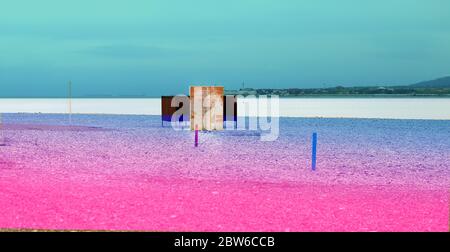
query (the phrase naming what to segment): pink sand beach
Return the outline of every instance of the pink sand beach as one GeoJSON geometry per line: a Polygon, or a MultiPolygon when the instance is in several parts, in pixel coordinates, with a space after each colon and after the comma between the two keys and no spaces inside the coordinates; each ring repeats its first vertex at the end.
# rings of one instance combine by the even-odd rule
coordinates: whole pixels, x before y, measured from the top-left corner
{"type": "Polygon", "coordinates": [[[176,132],[169,128],[161,128],[157,117],[109,116],[80,116],[74,118],[74,126],[65,126],[60,116],[52,115],[37,116],[12,114],[5,116],[3,132],[5,145],[0,148],[0,228],[76,230],[210,231],[449,231],[449,193],[448,140],[443,138],[448,132],[448,121],[423,121],[383,120],[370,123],[366,120],[290,119],[282,122],[281,135],[278,141],[268,143],[260,142],[253,132],[201,133],[199,148],[193,148],[193,134],[189,131],[176,132]],[[310,135],[313,130],[319,133],[319,146],[317,170],[313,172],[310,167],[310,135]],[[397,141],[390,141],[388,136],[398,131],[397,141]],[[424,137],[431,131],[435,132],[433,137],[424,137]]]}

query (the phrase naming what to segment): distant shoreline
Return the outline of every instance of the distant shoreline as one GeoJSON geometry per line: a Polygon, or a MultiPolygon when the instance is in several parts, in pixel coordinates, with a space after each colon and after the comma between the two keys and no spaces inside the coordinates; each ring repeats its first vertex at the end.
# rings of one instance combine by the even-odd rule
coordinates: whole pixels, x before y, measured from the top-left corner
{"type": "MultiPolygon", "coordinates": [[[[325,95],[289,95],[267,94],[263,94],[268,96],[273,95],[277,95],[281,98],[450,98],[450,95],[412,95],[390,94],[382,94],[378,95],[376,94],[366,95],[362,94],[358,95],[345,95],[341,94],[331,95],[333,94],[325,95]]],[[[70,98],[75,99],[159,99],[162,97],[160,96],[103,96],[93,97],[95,96],[76,96],[70,98]]],[[[28,97],[0,97],[0,99],[68,99],[68,97],[61,97],[57,96],[51,97],[38,97],[30,96],[28,97]]],[[[244,98],[249,95],[243,94],[244,98]]],[[[263,96],[258,94],[254,96],[263,96]]]]}

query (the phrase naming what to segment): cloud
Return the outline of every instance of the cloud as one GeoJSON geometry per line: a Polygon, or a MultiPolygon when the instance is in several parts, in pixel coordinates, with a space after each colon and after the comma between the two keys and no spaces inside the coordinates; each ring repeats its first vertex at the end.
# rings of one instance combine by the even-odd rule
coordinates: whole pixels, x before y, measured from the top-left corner
{"type": "Polygon", "coordinates": [[[184,50],[154,46],[132,45],[120,44],[122,45],[107,45],[91,47],[81,52],[92,55],[105,57],[125,59],[148,59],[166,57],[171,57],[184,55],[186,53],[184,50]]]}

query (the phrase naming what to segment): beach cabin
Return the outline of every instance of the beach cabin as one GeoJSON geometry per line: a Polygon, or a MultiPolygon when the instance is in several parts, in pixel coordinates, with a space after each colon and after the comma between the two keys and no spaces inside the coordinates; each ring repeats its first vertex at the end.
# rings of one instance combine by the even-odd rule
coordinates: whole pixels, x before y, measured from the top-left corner
{"type": "Polygon", "coordinates": [[[200,130],[223,130],[226,121],[233,121],[236,128],[237,124],[237,100],[236,96],[230,95],[224,96],[224,88],[220,86],[190,86],[190,96],[179,96],[177,101],[182,101],[176,106],[172,107],[172,100],[175,96],[161,96],[161,122],[163,127],[165,122],[171,122],[172,117],[178,110],[178,116],[181,112],[182,115],[177,117],[179,122],[185,122],[189,121],[191,130],[195,130],[196,126],[200,130]]]}

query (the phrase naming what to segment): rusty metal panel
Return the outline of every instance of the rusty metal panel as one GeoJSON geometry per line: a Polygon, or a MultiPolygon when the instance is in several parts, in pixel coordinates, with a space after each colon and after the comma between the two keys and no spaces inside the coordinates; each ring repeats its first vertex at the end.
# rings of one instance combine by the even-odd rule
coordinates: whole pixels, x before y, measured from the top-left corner
{"type": "Polygon", "coordinates": [[[191,117],[190,115],[191,130],[195,130],[196,124],[199,130],[203,129],[203,100],[202,96],[203,92],[202,87],[198,87],[192,86],[190,88],[190,102],[191,112],[190,110],[191,117]]]}
{"type": "Polygon", "coordinates": [[[215,130],[223,130],[223,106],[224,108],[223,100],[224,88],[222,87],[210,87],[210,108],[211,124],[211,128],[215,130]]]}
{"type": "Polygon", "coordinates": [[[191,116],[191,129],[195,130],[196,125],[199,130],[223,130],[223,97],[224,89],[223,87],[209,86],[190,86],[191,116]]]}

